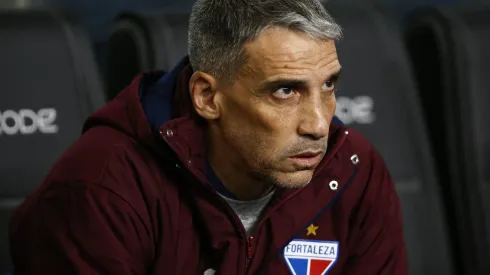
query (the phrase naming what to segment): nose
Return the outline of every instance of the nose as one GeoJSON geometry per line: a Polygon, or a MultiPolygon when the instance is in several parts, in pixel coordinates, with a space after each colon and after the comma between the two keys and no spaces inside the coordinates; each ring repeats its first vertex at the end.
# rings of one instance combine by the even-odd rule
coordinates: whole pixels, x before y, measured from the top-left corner
{"type": "Polygon", "coordinates": [[[324,138],[328,135],[329,131],[330,122],[329,117],[330,112],[334,112],[336,110],[329,110],[329,106],[319,98],[315,98],[313,96],[301,111],[300,116],[301,117],[300,122],[298,129],[299,135],[312,139],[317,140],[324,138]]]}

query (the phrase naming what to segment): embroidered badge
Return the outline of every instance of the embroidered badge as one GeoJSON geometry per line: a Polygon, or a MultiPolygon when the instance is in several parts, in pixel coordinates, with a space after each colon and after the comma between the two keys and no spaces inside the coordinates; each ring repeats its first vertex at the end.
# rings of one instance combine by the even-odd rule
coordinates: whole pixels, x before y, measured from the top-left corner
{"type": "Polygon", "coordinates": [[[283,249],[283,255],[290,270],[293,275],[326,275],[338,259],[339,251],[339,243],[331,241],[310,240],[300,239],[294,239],[283,249]]]}

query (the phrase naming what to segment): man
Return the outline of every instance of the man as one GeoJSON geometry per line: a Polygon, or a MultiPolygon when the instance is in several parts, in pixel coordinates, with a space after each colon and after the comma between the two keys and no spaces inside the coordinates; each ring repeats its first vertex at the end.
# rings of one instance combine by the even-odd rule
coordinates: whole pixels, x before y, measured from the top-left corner
{"type": "Polygon", "coordinates": [[[336,103],[335,94],[341,69],[334,42],[341,37],[340,28],[317,0],[197,0],[191,15],[189,37],[189,55],[168,74],[157,71],[141,75],[114,100],[90,117],[84,126],[84,134],[57,162],[42,185],[16,212],[11,224],[11,252],[16,274],[254,274],[405,275],[407,268],[399,202],[385,164],[372,146],[359,134],[342,126],[334,117],[336,103]]]}

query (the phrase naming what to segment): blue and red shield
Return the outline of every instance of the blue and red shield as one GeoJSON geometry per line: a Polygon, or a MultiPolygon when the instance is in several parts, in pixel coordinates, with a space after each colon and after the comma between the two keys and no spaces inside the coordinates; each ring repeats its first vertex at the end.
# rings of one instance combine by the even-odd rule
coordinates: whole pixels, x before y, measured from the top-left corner
{"type": "Polygon", "coordinates": [[[329,272],[337,260],[338,256],[339,242],[298,239],[294,239],[283,249],[283,255],[290,270],[293,275],[324,275],[329,272]]]}

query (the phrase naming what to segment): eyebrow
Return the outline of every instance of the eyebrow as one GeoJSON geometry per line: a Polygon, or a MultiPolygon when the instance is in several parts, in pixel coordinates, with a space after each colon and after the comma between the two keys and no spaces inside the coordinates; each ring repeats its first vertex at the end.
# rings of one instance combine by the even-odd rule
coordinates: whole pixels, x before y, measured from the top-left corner
{"type": "MultiPolygon", "coordinates": [[[[279,78],[279,79],[272,80],[270,81],[266,81],[261,85],[263,90],[275,90],[279,88],[284,87],[298,88],[305,87],[308,85],[306,80],[302,79],[283,78],[279,78]]],[[[342,67],[341,67],[331,74],[329,76],[326,80],[326,81],[330,80],[334,80],[335,81],[339,78],[342,71],[342,67]]]]}

